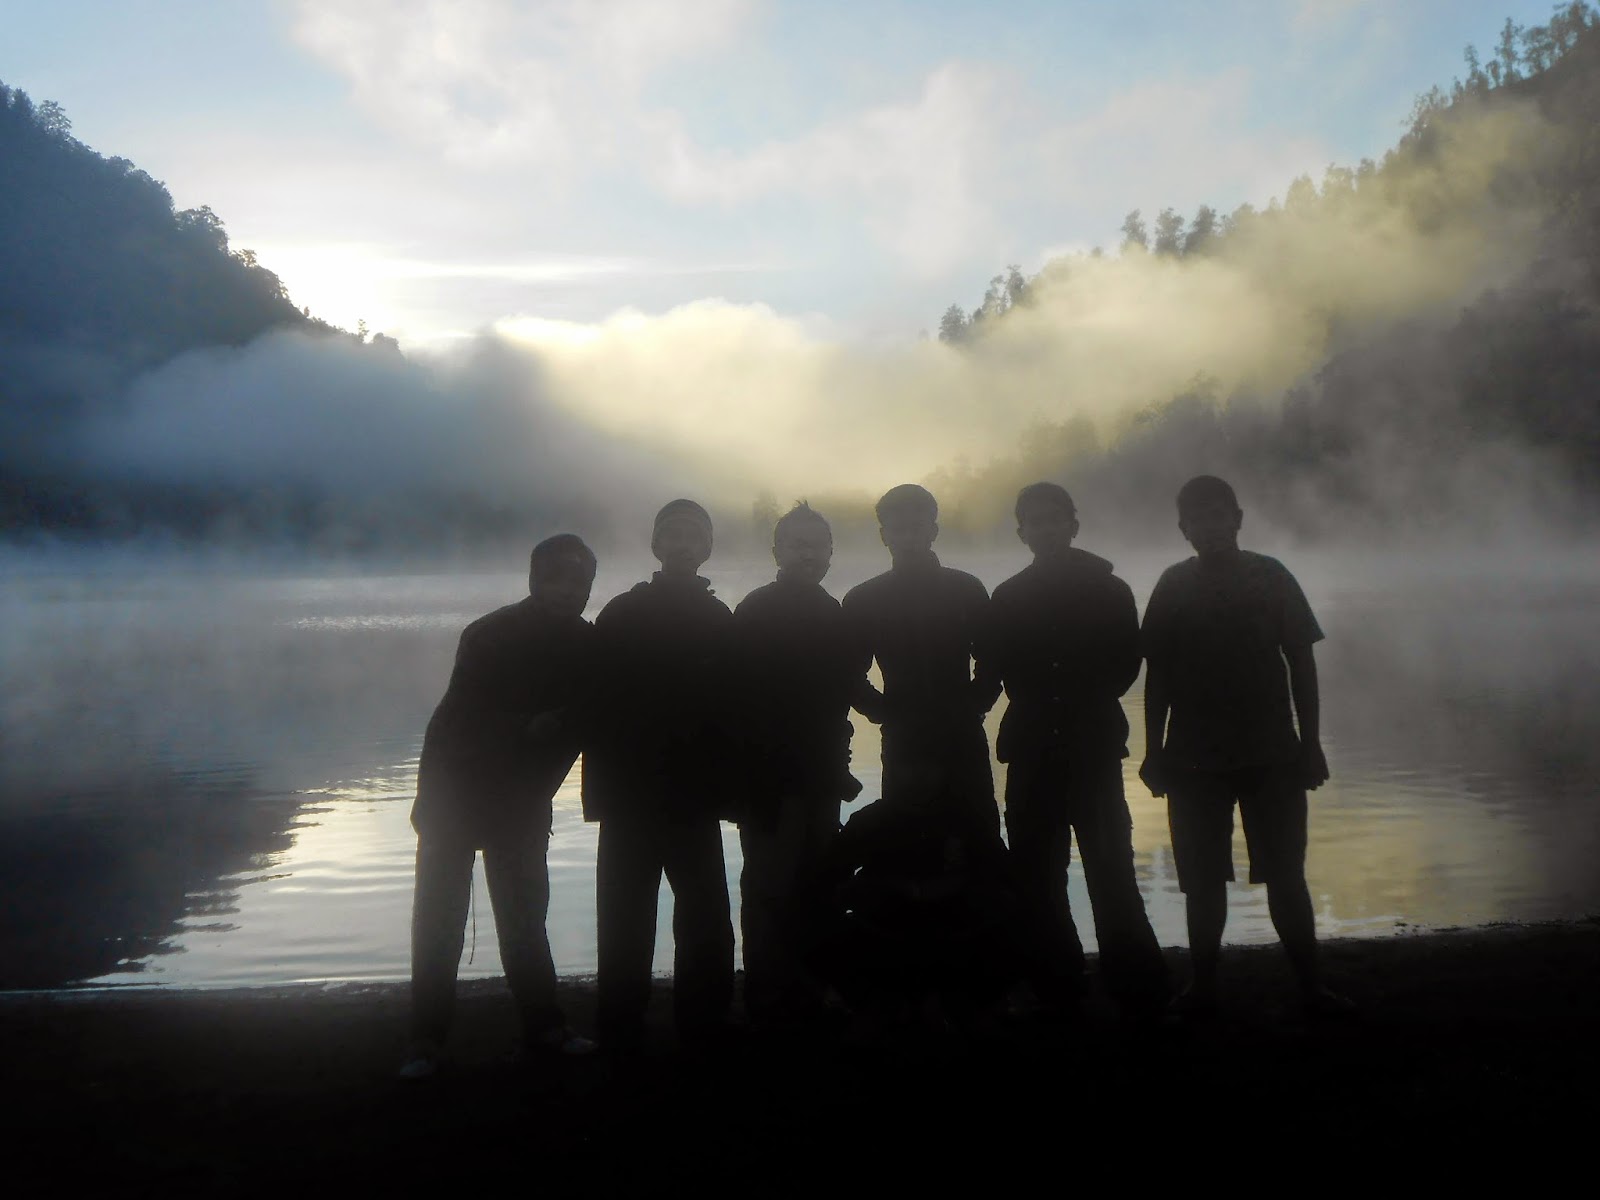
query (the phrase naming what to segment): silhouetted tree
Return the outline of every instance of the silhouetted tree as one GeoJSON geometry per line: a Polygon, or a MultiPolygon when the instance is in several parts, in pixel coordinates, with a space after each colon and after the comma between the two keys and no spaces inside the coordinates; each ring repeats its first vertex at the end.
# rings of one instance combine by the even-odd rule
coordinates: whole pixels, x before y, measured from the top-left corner
{"type": "MultiPolygon", "coordinates": [[[[1600,129],[1600,16],[1592,4],[1577,2],[1560,7],[1546,25],[1529,29],[1507,21],[1496,53],[1486,64],[1469,48],[1465,81],[1419,94],[1404,135],[1382,161],[1327,167],[1319,185],[1302,175],[1262,211],[1242,204],[1224,219],[1202,206],[1185,232],[1170,208],[1155,220],[1154,252],[1220,254],[1287,219],[1363,219],[1363,214],[1409,203],[1417,221],[1439,221],[1441,204],[1466,203],[1451,219],[1477,220],[1479,206],[1526,202],[1548,213],[1544,256],[1531,262],[1522,279],[1465,305],[1454,322],[1412,320],[1360,327],[1357,337],[1344,337],[1337,311],[1325,314],[1330,357],[1320,372],[1279,396],[1219,395],[1214,381],[1200,379],[1177,396],[1158,398],[1104,443],[1066,437],[1073,405],[1064,400],[1061,419],[1028,430],[1014,458],[938,476],[969,524],[975,511],[1003,520],[999,497],[1028,480],[1066,475],[1105,511],[1139,515],[1153,494],[1163,499],[1147,516],[1162,521],[1170,489],[1198,470],[1216,470],[1272,500],[1277,519],[1315,533],[1331,509],[1344,521],[1367,511],[1376,531],[1396,512],[1443,513],[1462,498],[1463,471],[1515,450],[1538,464],[1529,496],[1573,498],[1600,520],[1600,263],[1600,171],[1595,170],[1594,129],[1600,129]],[[1421,201],[1407,185],[1418,165],[1435,172],[1452,161],[1438,153],[1455,123],[1476,118],[1503,90],[1540,110],[1534,171],[1503,174],[1489,190],[1452,202],[1449,189],[1426,189],[1421,201]]],[[[1123,221],[1123,251],[1152,249],[1151,232],[1136,209],[1123,221]]],[[[1005,315],[995,277],[979,311],[987,321],[1005,315]]],[[[1059,262],[1046,265],[1050,279],[1067,269],[1059,262]]]]}
{"type": "Polygon", "coordinates": [[[46,132],[62,139],[70,138],[72,125],[63,108],[56,101],[45,101],[36,109],[36,119],[41,128],[46,132]]]}
{"type": "Polygon", "coordinates": [[[965,340],[968,332],[968,320],[964,311],[958,304],[951,304],[942,315],[939,326],[938,339],[946,344],[958,344],[965,340]]]}
{"type": "Polygon", "coordinates": [[[1125,252],[1134,245],[1146,251],[1149,247],[1149,235],[1139,209],[1133,209],[1124,219],[1121,228],[1123,236],[1122,248],[1125,252]]]}
{"type": "MultiPolygon", "coordinates": [[[[224,224],[208,206],[176,212],[166,188],[124,158],[105,158],[73,138],[67,114],[54,102],[33,103],[24,91],[0,85],[0,329],[0,524],[83,527],[116,508],[134,522],[157,501],[134,495],[130,484],[112,500],[105,482],[73,478],[62,446],[85,409],[125,403],[126,381],[185,350],[218,345],[240,345],[273,328],[327,329],[289,302],[280,280],[248,252],[230,253],[224,224]]],[[[190,503],[191,515],[207,507],[190,503]]]]}
{"type": "Polygon", "coordinates": [[[1286,212],[1309,216],[1315,209],[1318,197],[1316,187],[1309,176],[1301,175],[1292,181],[1285,195],[1284,208],[1286,212]]]}
{"type": "Polygon", "coordinates": [[[1500,82],[1509,84],[1521,79],[1520,66],[1520,41],[1525,30],[1508,17],[1501,30],[1496,49],[1496,61],[1500,69],[1500,82]]]}
{"type": "Polygon", "coordinates": [[[1155,236],[1153,250],[1158,255],[1176,256],[1181,252],[1184,226],[1184,219],[1169,207],[1161,210],[1156,219],[1154,228],[1155,236]]]}
{"type": "Polygon", "coordinates": [[[1218,220],[1216,212],[1210,206],[1201,205],[1194,217],[1184,238],[1182,250],[1185,256],[1204,252],[1216,236],[1218,231],[1218,220]]]}

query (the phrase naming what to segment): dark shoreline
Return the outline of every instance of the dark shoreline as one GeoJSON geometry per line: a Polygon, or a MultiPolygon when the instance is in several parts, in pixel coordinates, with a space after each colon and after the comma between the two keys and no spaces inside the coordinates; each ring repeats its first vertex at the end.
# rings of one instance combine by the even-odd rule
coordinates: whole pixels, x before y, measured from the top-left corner
{"type": "MultiPolygon", "coordinates": [[[[1282,955],[1273,946],[1226,947],[1224,1010],[1213,1024],[1185,1027],[1124,1025],[1098,1001],[1071,1027],[1014,1018],[976,1039],[911,1029],[865,1049],[831,1037],[746,1036],[720,1060],[680,1055],[669,1032],[667,984],[657,984],[650,1053],[632,1064],[585,1058],[534,1070],[513,1065],[514,1017],[502,980],[463,983],[450,1069],[430,1085],[399,1085],[394,1076],[404,1044],[406,985],[393,983],[206,990],[110,989],[0,995],[0,1053],[6,1065],[19,1179],[113,1183],[120,1192],[221,1185],[236,1193],[500,1180],[664,1187],[725,1181],[759,1192],[940,1181],[993,1171],[1006,1191],[1023,1186],[1022,1167],[1055,1171],[1056,1187],[1099,1174],[1099,1164],[1142,1173],[1141,1157],[1213,1142],[1226,1179],[1236,1151],[1298,1148],[1305,1169],[1388,1153],[1449,1173],[1522,1154],[1524,1180],[1584,1156],[1600,1118],[1600,919],[1325,942],[1329,977],[1362,1006],[1357,1019],[1318,1023],[1299,1015],[1282,955]]],[[[564,979],[561,991],[575,1027],[591,1028],[593,981],[564,979]]]]}

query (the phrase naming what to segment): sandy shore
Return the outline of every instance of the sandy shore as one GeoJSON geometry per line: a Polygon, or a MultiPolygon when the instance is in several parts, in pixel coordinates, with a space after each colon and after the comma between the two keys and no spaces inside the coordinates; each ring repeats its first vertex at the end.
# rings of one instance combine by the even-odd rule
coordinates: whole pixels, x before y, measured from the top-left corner
{"type": "MultiPolygon", "coordinates": [[[[1255,1189],[1249,1173],[1282,1149],[1313,1173],[1404,1160],[1432,1176],[1475,1171],[1492,1160],[1519,1164],[1524,1182],[1589,1156],[1600,1135],[1600,919],[1573,923],[1328,942],[1329,975],[1362,1006],[1356,1020],[1309,1023],[1295,1011],[1284,965],[1275,947],[1228,949],[1224,1011],[1213,1024],[1182,1028],[1126,1027],[1098,1004],[1070,1028],[1015,1019],[976,1039],[905,1031],[879,1046],[747,1036],[721,1060],[690,1059],[673,1049],[664,988],[653,1006],[658,1044],[630,1065],[593,1057],[534,1071],[513,1064],[514,1014],[499,980],[463,986],[451,1068],[427,1086],[396,1083],[407,1006],[401,984],[197,992],[129,991],[0,996],[0,1050],[6,1068],[13,1181],[183,1194],[201,1186],[254,1193],[396,1188],[427,1181],[441,1185],[573,1183],[584,1188],[733,1186],[764,1194],[954,1180],[977,1172],[1002,1191],[1028,1190],[1032,1171],[1049,1171],[1064,1185],[1109,1171],[1156,1180],[1184,1167],[1187,1142],[1215,1140],[1224,1179],[1255,1189]]],[[[593,986],[578,979],[563,985],[574,1026],[590,1027],[593,986]]]]}

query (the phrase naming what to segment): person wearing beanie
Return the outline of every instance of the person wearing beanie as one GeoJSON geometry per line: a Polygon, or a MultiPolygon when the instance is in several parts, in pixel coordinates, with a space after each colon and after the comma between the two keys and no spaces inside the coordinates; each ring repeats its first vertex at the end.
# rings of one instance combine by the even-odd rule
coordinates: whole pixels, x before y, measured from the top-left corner
{"type": "Polygon", "coordinates": [[[673,1017],[685,1045],[706,1047],[724,1035],[733,992],[733,939],[720,820],[731,813],[732,792],[724,766],[730,742],[722,715],[728,706],[731,614],[698,573],[712,550],[712,521],[700,504],[681,498],[664,506],[655,519],[650,546],[662,569],[607,603],[595,621],[600,674],[585,745],[582,791],[585,818],[600,825],[597,864],[598,1026],[602,1046],[621,1053],[640,1048],[649,998],[659,890],[663,873],[674,892],[673,1017]]]}
{"type": "Polygon", "coordinates": [[[858,675],[840,605],[822,586],[833,552],[831,529],[823,516],[803,501],[778,520],[773,533],[777,579],[750,592],[734,610],[734,630],[739,670],[739,708],[745,785],[739,823],[744,864],[740,882],[745,1010],[755,1024],[801,1025],[823,1016],[824,985],[806,963],[823,918],[821,888],[832,847],[840,827],[841,805],[854,799],[862,786],[850,773],[850,706],[858,675]]]}

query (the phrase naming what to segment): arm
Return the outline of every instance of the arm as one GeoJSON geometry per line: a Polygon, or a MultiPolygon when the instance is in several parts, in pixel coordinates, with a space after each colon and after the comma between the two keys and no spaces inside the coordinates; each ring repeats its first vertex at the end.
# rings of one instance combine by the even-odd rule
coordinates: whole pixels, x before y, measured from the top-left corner
{"type": "Polygon", "coordinates": [[[532,713],[502,708],[503,698],[495,676],[501,654],[496,639],[477,624],[462,633],[448,686],[434,717],[435,734],[451,760],[462,763],[497,754],[520,737],[532,713]]]}
{"type": "Polygon", "coordinates": [[[1114,580],[1117,585],[1114,602],[1115,616],[1106,652],[1106,662],[1108,690],[1119,697],[1124,696],[1137,680],[1142,661],[1138,612],[1131,590],[1122,580],[1114,580]]]}
{"type": "Polygon", "coordinates": [[[1144,700],[1145,756],[1139,771],[1140,777],[1155,797],[1163,796],[1167,793],[1168,774],[1164,756],[1164,738],[1170,710],[1170,692],[1165,670],[1154,661],[1147,665],[1144,700]]]}
{"type": "Polygon", "coordinates": [[[1138,643],[1146,662],[1144,702],[1145,756],[1139,771],[1140,778],[1156,798],[1167,794],[1170,774],[1165,754],[1165,736],[1170,715],[1172,694],[1169,673],[1169,656],[1166,618],[1169,574],[1164,574],[1157,583],[1147,604],[1138,643]]]}
{"type": "Polygon", "coordinates": [[[972,618],[974,633],[972,641],[973,672],[972,693],[976,711],[980,714],[987,714],[1002,694],[1004,679],[1002,660],[1002,626],[995,609],[994,600],[986,595],[980,584],[976,591],[972,618]]]}
{"type": "Polygon", "coordinates": [[[882,724],[887,715],[886,697],[872,684],[868,675],[874,658],[867,632],[867,625],[859,610],[860,600],[852,601],[852,595],[847,595],[842,606],[851,662],[851,669],[856,681],[851,696],[852,707],[874,724],[882,724]]]}
{"type": "Polygon", "coordinates": [[[1314,790],[1328,780],[1330,774],[1320,740],[1320,700],[1317,671],[1312,645],[1307,644],[1283,649],[1288,666],[1291,691],[1300,734],[1305,787],[1314,790]]]}
{"type": "Polygon", "coordinates": [[[885,696],[872,683],[867,673],[870,669],[871,662],[870,655],[859,669],[860,674],[852,698],[852,707],[874,724],[881,725],[887,716],[887,702],[885,696]]]}

